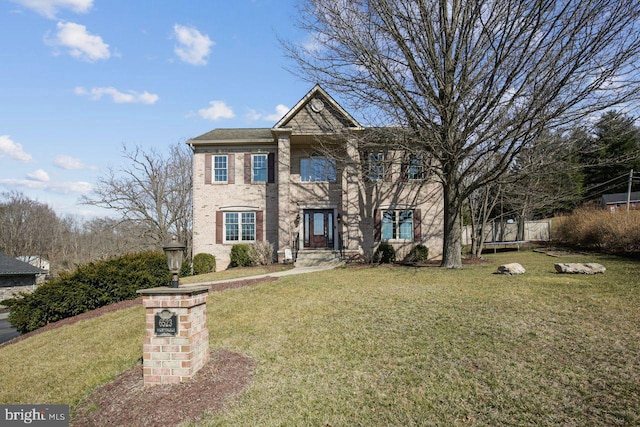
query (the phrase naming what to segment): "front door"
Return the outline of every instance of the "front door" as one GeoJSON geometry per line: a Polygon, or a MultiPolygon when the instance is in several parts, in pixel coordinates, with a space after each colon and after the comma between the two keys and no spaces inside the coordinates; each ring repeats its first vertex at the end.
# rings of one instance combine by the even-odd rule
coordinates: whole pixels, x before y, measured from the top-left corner
{"type": "Polygon", "coordinates": [[[313,210],[304,210],[304,247],[313,249],[326,248],[333,248],[334,242],[333,217],[333,210],[329,209],[330,210],[313,209],[313,210]]]}

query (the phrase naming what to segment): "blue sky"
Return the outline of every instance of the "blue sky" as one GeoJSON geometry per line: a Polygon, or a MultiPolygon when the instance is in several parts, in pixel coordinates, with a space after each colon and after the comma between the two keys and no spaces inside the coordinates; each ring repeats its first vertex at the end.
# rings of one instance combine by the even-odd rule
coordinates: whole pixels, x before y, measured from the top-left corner
{"type": "Polygon", "coordinates": [[[122,146],[167,152],[168,147],[216,128],[235,127],[270,127],[313,86],[284,69],[291,65],[285,57],[277,37],[304,43],[306,36],[295,28],[296,12],[294,0],[0,0],[0,192],[18,191],[30,198],[49,205],[60,215],[101,216],[106,212],[78,204],[79,197],[90,192],[98,177],[104,176],[109,167],[116,169],[123,161],[122,146]]]}

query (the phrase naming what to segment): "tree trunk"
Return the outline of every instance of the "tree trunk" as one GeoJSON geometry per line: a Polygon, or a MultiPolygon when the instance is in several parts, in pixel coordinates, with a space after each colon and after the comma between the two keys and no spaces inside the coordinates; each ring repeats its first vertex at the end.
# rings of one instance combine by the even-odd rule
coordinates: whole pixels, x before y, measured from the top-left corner
{"type": "Polygon", "coordinates": [[[461,242],[462,233],[461,226],[461,214],[462,202],[458,190],[457,182],[453,180],[443,184],[444,208],[444,222],[443,253],[441,267],[450,268],[460,268],[462,264],[461,251],[462,247],[461,242]]]}

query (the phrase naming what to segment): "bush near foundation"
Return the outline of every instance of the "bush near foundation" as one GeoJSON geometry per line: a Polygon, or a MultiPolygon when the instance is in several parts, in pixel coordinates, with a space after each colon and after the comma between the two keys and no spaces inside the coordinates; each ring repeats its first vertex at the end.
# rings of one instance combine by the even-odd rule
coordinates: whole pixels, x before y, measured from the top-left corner
{"type": "Polygon", "coordinates": [[[381,243],[378,247],[374,255],[374,260],[379,263],[392,263],[396,261],[396,255],[395,250],[391,244],[387,243],[381,243]]]}
{"type": "Polygon", "coordinates": [[[233,244],[230,254],[230,262],[229,267],[246,267],[255,265],[255,257],[252,253],[252,249],[250,245],[246,244],[233,244]]]}
{"type": "Polygon", "coordinates": [[[136,290],[166,285],[172,280],[166,264],[165,254],[157,252],[145,252],[136,254],[130,254],[98,262],[94,262],[79,266],[73,273],[67,273],[40,286],[31,294],[23,294],[18,297],[3,301],[3,305],[10,307],[9,321],[19,332],[24,333],[37,329],[50,323],[120,301],[137,298],[136,290]]]}
{"type": "Polygon", "coordinates": [[[592,250],[612,254],[622,254],[635,255],[640,254],[640,211],[631,210],[627,216],[626,210],[622,209],[616,212],[592,207],[577,209],[570,215],[554,218],[553,222],[552,239],[559,243],[579,249],[592,250]]]}
{"type": "Polygon", "coordinates": [[[203,274],[214,272],[216,271],[216,261],[215,257],[211,254],[205,253],[199,253],[194,256],[193,261],[193,265],[194,275],[198,275],[203,274]]]}
{"type": "Polygon", "coordinates": [[[413,263],[423,263],[428,261],[429,249],[424,245],[420,244],[413,247],[403,260],[404,262],[413,263]]]}

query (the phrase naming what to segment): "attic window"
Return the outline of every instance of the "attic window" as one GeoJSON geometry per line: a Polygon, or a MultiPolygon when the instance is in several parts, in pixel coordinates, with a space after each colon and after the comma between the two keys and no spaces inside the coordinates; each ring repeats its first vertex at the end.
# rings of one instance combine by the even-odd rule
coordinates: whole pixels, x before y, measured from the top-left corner
{"type": "Polygon", "coordinates": [[[324,104],[322,100],[318,98],[314,98],[310,103],[310,106],[313,111],[317,113],[321,112],[324,108],[324,104]]]}

